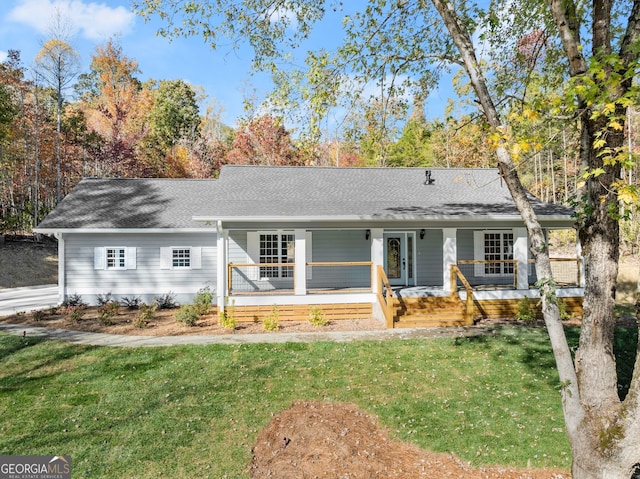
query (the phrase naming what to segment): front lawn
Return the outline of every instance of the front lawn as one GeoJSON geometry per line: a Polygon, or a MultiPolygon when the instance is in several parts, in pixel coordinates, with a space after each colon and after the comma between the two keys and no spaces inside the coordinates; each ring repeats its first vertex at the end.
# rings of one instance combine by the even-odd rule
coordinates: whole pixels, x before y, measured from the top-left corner
{"type": "MultiPolygon", "coordinates": [[[[77,346],[61,342],[29,339],[0,334],[0,455],[72,455],[74,478],[116,477],[231,478],[245,477],[257,434],[277,414],[296,400],[347,401],[378,417],[394,436],[435,451],[451,452],[475,464],[501,464],[519,466],[570,468],[570,451],[561,414],[557,375],[544,329],[515,327],[502,329],[493,336],[451,339],[392,340],[377,342],[194,346],[132,349],[77,346]]],[[[633,333],[626,331],[620,348],[634,350],[633,333]]]]}

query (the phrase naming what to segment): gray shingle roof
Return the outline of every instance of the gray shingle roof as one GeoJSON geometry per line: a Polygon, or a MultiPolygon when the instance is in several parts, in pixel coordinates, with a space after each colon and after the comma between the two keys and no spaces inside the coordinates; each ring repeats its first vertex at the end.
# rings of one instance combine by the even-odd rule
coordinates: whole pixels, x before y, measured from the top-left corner
{"type": "Polygon", "coordinates": [[[39,225],[37,230],[86,229],[104,229],[203,228],[202,223],[193,221],[191,217],[200,204],[211,204],[211,199],[217,180],[171,179],[83,179],[39,225]]]}
{"type": "MultiPolygon", "coordinates": [[[[434,183],[425,185],[425,168],[359,168],[224,166],[219,180],[172,179],[84,179],[44,220],[36,231],[47,232],[69,229],[168,229],[203,228],[203,222],[193,220],[194,216],[215,219],[250,221],[303,219],[307,221],[322,220],[350,221],[383,219],[388,221],[481,217],[513,217],[519,214],[497,169],[430,169],[434,183]]],[[[534,207],[539,217],[564,217],[568,222],[572,211],[566,207],[544,203],[534,199],[534,207]]]]}
{"type": "MultiPolygon", "coordinates": [[[[215,207],[199,209],[196,214],[204,216],[213,215],[220,218],[337,218],[363,218],[410,219],[488,215],[495,216],[513,216],[518,214],[505,183],[499,177],[497,169],[450,169],[430,168],[433,184],[426,184],[425,168],[357,168],[224,166],[215,195],[215,207]]],[[[542,216],[567,216],[571,214],[570,208],[540,202],[532,197],[537,213],[542,216]]]]}

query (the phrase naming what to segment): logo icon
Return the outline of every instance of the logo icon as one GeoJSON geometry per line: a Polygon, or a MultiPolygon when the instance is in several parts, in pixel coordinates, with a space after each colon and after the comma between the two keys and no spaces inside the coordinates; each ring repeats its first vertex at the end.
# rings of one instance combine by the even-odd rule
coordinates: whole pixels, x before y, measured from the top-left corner
{"type": "Polygon", "coordinates": [[[0,456],[0,479],[71,479],[71,456],[0,456]]]}

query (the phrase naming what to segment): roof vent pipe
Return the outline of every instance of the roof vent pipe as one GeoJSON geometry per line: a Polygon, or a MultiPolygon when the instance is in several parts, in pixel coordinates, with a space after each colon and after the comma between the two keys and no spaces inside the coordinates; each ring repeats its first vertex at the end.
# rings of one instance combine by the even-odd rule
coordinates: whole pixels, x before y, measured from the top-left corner
{"type": "Polygon", "coordinates": [[[425,173],[425,180],[424,184],[427,185],[432,185],[435,181],[436,180],[431,177],[431,170],[426,170],[425,173]]]}

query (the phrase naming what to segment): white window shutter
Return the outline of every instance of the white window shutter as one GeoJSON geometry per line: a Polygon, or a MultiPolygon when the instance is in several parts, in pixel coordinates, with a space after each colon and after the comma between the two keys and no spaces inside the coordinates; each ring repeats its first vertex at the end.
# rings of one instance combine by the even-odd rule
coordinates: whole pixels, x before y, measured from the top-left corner
{"type": "Polygon", "coordinates": [[[160,269],[171,269],[172,261],[172,252],[170,247],[161,247],[160,250],[160,269]]]}
{"type": "MultiPolygon", "coordinates": [[[[485,254],[484,243],[485,235],[484,231],[474,231],[474,260],[481,261],[485,259],[485,254]]],[[[484,263],[474,264],[474,276],[485,276],[485,267],[484,263]]]]}
{"type": "MultiPolygon", "coordinates": [[[[260,263],[260,236],[258,232],[247,232],[247,263],[260,263]]],[[[248,267],[246,273],[247,277],[251,280],[255,281],[260,279],[260,267],[248,267]]]]}
{"type": "Polygon", "coordinates": [[[191,250],[191,268],[194,269],[201,269],[202,267],[202,248],[200,247],[192,247],[191,250]]]}
{"type": "Polygon", "coordinates": [[[137,247],[127,247],[125,251],[125,268],[129,270],[135,270],[137,267],[137,247]]]}
{"type": "Polygon", "coordinates": [[[94,250],[94,269],[97,270],[103,270],[106,268],[105,253],[105,248],[103,247],[95,247],[94,250]]]}
{"type": "MultiPolygon", "coordinates": [[[[305,248],[306,262],[308,263],[313,261],[312,254],[312,231],[305,231],[305,248]]],[[[312,269],[313,269],[310,265],[307,269],[306,274],[308,280],[312,279],[312,269]]]]}

